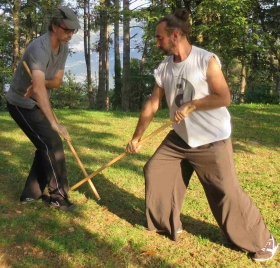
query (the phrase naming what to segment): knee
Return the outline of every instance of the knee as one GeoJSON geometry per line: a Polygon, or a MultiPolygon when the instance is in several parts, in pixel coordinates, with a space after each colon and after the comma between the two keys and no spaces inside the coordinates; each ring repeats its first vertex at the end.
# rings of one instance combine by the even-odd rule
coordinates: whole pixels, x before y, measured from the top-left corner
{"type": "Polygon", "coordinates": [[[61,138],[60,138],[58,139],[57,139],[53,141],[52,142],[52,148],[56,150],[63,150],[63,144],[61,138]]]}

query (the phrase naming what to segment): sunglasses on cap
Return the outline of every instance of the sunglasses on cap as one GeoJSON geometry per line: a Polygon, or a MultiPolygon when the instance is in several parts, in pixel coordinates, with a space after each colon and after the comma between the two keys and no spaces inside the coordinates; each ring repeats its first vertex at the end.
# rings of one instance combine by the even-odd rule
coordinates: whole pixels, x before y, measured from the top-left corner
{"type": "Polygon", "coordinates": [[[71,33],[76,34],[78,31],[78,29],[69,29],[65,28],[60,25],[58,25],[58,27],[62,28],[66,34],[70,34],[71,33]]]}

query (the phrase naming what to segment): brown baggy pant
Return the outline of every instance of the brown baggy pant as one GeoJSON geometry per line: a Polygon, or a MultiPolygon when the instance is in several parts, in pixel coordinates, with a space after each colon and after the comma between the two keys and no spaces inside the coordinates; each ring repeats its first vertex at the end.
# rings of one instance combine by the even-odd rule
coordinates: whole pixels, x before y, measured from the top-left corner
{"type": "Polygon", "coordinates": [[[224,140],[193,148],[192,148],[184,141],[172,130],[167,136],[151,158],[146,164],[144,168],[145,179],[146,215],[149,230],[164,230],[169,233],[173,240],[177,241],[177,231],[183,227],[180,218],[180,214],[186,191],[191,175],[195,171],[203,187],[211,209],[214,216],[218,224],[227,237],[240,248],[244,249],[250,252],[255,252],[263,248],[270,237],[270,234],[264,223],[259,210],[254,203],[245,192],[241,189],[235,172],[231,139],[224,140]]]}

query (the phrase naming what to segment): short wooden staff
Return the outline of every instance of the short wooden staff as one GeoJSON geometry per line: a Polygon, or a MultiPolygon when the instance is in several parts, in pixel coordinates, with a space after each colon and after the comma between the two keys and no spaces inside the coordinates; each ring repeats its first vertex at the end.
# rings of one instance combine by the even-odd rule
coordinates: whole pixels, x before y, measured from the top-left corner
{"type": "MultiPolygon", "coordinates": [[[[69,140],[66,140],[67,143],[76,160],[82,171],[85,177],[86,176],[87,178],[88,174],[89,173],[87,173],[74,148],[69,140]]],[[[96,189],[91,180],[88,180],[88,182],[93,192],[98,200],[100,200],[101,199],[96,189]]],[[[32,75],[30,70],[28,66],[24,60],[23,63],[23,64],[31,79],[32,79],[32,75]]],[[[55,113],[53,112],[54,115],[57,120],[55,113]]]]}
{"type": "MultiPolygon", "coordinates": [[[[75,157],[77,162],[81,169],[84,175],[85,176],[86,176],[87,178],[88,174],[85,169],[76,152],[70,141],[67,140],[67,143],[74,156],[75,157]]],[[[89,178],[88,182],[93,192],[98,200],[102,199],[101,198],[98,193],[94,185],[90,179],[89,178]]]]}
{"type": "MultiPolygon", "coordinates": [[[[126,152],[123,153],[114,159],[91,174],[86,177],[82,180],[70,188],[70,190],[74,190],[80,186],[84,183],[91,179],[97,175],[106,168],[110,166],[118,161],[130,153],[126,152]]],[[[137,143],[137,147],[141,145],[153,137],[166,128],[174,123],[174,121],[169,121],[169,122],[162,126],[158,129],[139,142],[137,143]]],[[[185,112],[186,115],[193,111],[195,108],[195,106],[188,108],[185,112]]]]}

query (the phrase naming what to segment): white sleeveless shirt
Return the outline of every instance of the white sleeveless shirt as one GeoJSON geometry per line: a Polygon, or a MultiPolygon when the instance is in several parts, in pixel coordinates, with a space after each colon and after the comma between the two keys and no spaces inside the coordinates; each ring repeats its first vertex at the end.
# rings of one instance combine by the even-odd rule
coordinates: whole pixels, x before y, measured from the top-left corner
{"type": "MultiPolygon", "coordinates": [[[[158,68],[154,71],[154,75],[157,85],[164,89],[166,98],[170,111],[170,119],[174,120],[175,111],[185,102],[206,97],[212,93],[207,82],[206,73],[210,58],[214,56],[220,65],[220,59],[214,54],[198,47],[192,46],[192,49],[187,59],[179,63],[173,63],[173,56],[168,57],[162,61],[158,68]]],[[[216,109],[201,111],[193,110],[185,119],[180,122],[180,124],[174,123],[173,127],[176,132],[189,146],[194,147],[229,138],[231,131],[230,115],[226,107],[222,107],[216,109]]]]}

